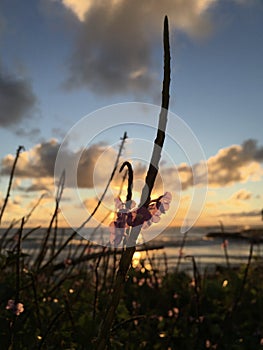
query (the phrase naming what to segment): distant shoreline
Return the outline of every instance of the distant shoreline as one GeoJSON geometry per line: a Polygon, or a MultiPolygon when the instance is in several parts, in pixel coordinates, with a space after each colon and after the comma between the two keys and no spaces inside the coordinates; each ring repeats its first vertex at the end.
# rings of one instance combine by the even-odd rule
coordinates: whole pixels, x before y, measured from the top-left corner
{"type": "Polygon", "coordinates": [[[224,231],[226,232],[218,231],[212,231],[207,233],[206,236],[208,238],[220,238],[224,239],[228,238],[235,239],[239,239],[252,240],[254,244],[255,243],[262,243],[263,241],[263,229],[262,227],[260,228],[254,228],[238,231],[224,231]]]}

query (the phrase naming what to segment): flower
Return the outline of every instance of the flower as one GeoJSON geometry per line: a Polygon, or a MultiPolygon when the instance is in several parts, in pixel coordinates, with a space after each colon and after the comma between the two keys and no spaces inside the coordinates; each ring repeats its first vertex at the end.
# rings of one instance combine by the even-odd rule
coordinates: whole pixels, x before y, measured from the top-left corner
{"type": "Polygon", "coordinates": [[[156,199],[150,201],[147,207],[143,206],[136,208],[136,204],[134,201],[130,200],[125,203],[118,197],[114,199],[117,212],[115,221],[112,221],[109,226],[110,236],[109,240],[111,245],[118,246],[126,234],[126,229],[130,227],[140,226],[144,229],[146,229],[153,223],[157,223],[161,220],[160,216],[166,212],[169,208],[172,198],[171,192],[165,192],[163,195],[156,199]]]}
{"type": "Polygon", "coordinates": [[[72,265],[72,260],[70,258],[66,258],[65,260],[64,258],[64,263],[65,267],[67,267],[71,265],[72,265]]]}
{"type": "Polygon", "coordinates": [[[135,211],[132,211],[128,213],[127,217],[127,221],[126,221],[128,225],[133,227],[141,225],[146,221],[150,220],[152,217],[151,213],[150,212],[146,207],[142,206],[135,211]]]}
{"type": "Polygon", "coordinates": [[[225,249],[227,248],[229,243],[228,240],[226,240],[224,239],[221,245],[222,248],[225,249]]]}
{"type": "Polygon", "coordinates": [[[205,343],[205,347],[208,348],[212,347],[211,346],[211,341],[207,339],[205,343]]]}
{"type": "Polygon", "coordinates": [[[24,305],[22,303],[18,303],[16,304],[14,300],[10,299],[9,299],[7,304],[6,307],[7,310],[11,310],[16,316],[19,316],[24,310],[24,305]]]}
{"type": "Polygon", "coordinates": [[[182,248],[180,248],[179,251],[179,257],[183,257],[184,256],[184,252],[182,248]]]}

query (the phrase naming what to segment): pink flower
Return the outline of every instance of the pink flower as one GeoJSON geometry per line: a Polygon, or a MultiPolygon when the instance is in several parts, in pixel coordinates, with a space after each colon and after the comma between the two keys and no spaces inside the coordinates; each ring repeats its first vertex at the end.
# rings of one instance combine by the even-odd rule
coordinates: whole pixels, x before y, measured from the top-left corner
{"type": "Polygon", "coordinates": [[[118,209],[116,220],[110,223],[109,227],[110,233],[110,244],[114,245],[116,246],[120,244],[125,234],[125,230],[127,227],[126,220],[127,222],[127,215],[129,211],[125,206],[125,202],[124,204],[119,197],[115,199],[115,205],[116,209],[118,209]]]}
{"type": "Polygon", "coordinates": [[[180,248],[179,251],[179,256],[182,257],[184,256],[184,252],[182,248],[180,248]]]}
{"type": "Polygon", "coordinates": [[[7,310],[11,310],[16,316],[19,316],[24,310],[24,305],[21,303],[19,303],[15,304],[15,301],[11,299],[9,299],[7,304],[6,307],[7,310]]]}
{"type": "Polygon", "coordinates": [[[110,223],[109,227],[110,233],[110,244],[115,245],[119,245],[121,242],[125,234],[126,222],[124,222],[122,218],[120,220],[120,216],[118,216],[116,221],[110,223]]]}
{"type": "Polygon", "coordinates": [[[152,223],[157,223],[161,220],[160,216],[166,212],[169,208],[170,203],[172,199],[172,196],[170,192],[165,192],[165,194],[156,199],[150,201],[149,206],[142,206],[139,208],[135,209],[136,203],[131,200],[125,203],[119,197],[115,199],[115,206],[117,210],[117,215],[115,221],[111,222],[109,226],[110,236],[109,240],[111,245],[118,246],[121,242],[123,238],[126,234],[126,229],[130,227],[141,226],[143,229],[147,229],[152,223]]]}
{"type": "Polygon", "coordinates": [[[222,248],[225,248],[223,249],[227,248],[229,243],[228,244],[228,240],[224,240],[222,244],[221,243],[222,248]]]}
{"type": "Polygon", "coordinates": [[[148,229],[151,225],[152,224],[151,220],[148,221],[143,223],[142,228],[143,229],[148,229]]]}
{"type": "Polygon", "coordinates": [[[179,314],[179,308],[175,307],[173,309],[174,314],[177,315],[179,314]]]}
{"type": "Polygon", "coordinates": [[[150,220],[152,217],[152,216],[148,209],[142,206],[135,211],[131,211],[127,216],[127,224],[132,227],[141,225],[146,221],[150,220]]]}
{"type": "Polygon", "coordinates": [[[158,201],[157,203],[153,203],[149,205],[148,209],[151,214],[152,215],[151,220],[153,223],[158,223],[160,220],[160,216],[162,213],[160,209],[159,211],[158,205],[158,201]]]}
{"type": "Polygon", "coordinates": [[[174,311],[170,310],[168,312],[168,317],[172,317],[173,316],[173,312],[174,311]]]}
{"type": "Polygon", "coordinates": [[[64,258],[64,263],[65,267],[67,267],[71,265],[72,265],[72,260],[70,258],[66,258],[65,260],[64,258]]]}
{"type": "Polygon", "coordinates": [[[162,213],[164,213],[169,210],[170,205],[172,198],[172,196],[170,192],[165,192],[165,193],[160,200],[160,204],[161,203],[159,208],[162,213]]]}

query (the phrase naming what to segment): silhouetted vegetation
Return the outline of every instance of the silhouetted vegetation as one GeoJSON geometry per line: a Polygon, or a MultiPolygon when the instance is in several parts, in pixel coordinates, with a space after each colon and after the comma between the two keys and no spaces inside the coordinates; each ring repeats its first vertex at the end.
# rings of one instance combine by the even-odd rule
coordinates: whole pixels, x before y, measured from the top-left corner
{"type": "MultiPolygon", "coordinates": [[[[149,247],[145,245],[139,248],[130,243],[137,240],[143,221],[137,225],[131,220],[128,237],[122,248],[96,246],[91,241],[79,240],[79,245],[70,245],[77,233],[74,229],[69,235],[58,227],[58,214],[64,187],[65,177],[64,172],[59,181],[53,214],[44,232],[40,246],[31,255],[26,254],[23,247],[39,227],[28,229],[26,225],[36,206],[25,217],[11,223],[10,227],[3,230],[0,239],[0,348],[9,350],[52,349],[84,350],[91,349],[161,349],[190,349],[254,350],[263,348],[263,274],[261,261],[252,262],[253,246],[252,242],[247,264],[237,269],[231,268],[226,243],[226,233],[223,226],[221,232],[227,268],[219,267],[214,274],[200,274],[194,256],[183,257],[191,260],[193,268],[191,274],[180,270],[181,254],[186,242],[186,233],[182,241],[176,266],[168,271],[166,257],[161,262],[154,259],[154,250],[163,247],[149,247]],[[147,253],[143,256],[139,254],[143,249],[147,253]]],[[[166,17],[164,29],[165,62],[162,107],[156,140],[137,215],[142,206],[149,215],[150,197],[158,171],[158,165],[164,140],[168,106],[169,102],[170,60],[168,33],[168,21],[166,17]]],[[[85,226],[98,209],[119,165],[120,154],[127,135],[125,133],[108,183],[92,214],[79,227],[85,226]]],[[[19,146],[12,170],[5,200],[0,213],[0,222],[5,213],[18,159],[23,146],[19,146]]],[[[160,203],[164,195],[155,200],[156,210],[168,203],[160,203]]],[[[131,200],[131,177],[128,177],[129,187],[127,202],[131,200]]],[[[124,165],[131,169],[127,161],[124,165]]],[[[117,228],[125,229],[125,224],[117,228]]]]}

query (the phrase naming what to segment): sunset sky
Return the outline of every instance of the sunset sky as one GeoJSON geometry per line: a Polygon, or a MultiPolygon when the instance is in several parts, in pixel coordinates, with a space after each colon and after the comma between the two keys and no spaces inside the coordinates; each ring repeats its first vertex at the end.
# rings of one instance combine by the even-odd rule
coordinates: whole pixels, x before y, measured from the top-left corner
{"type": "MultiPolygon", "coordinates": [[[[263,2],[259,0],[147,0],[2,0],[0,4],[0,172],[0,206],[5,196],[10,171],[18,144],[26,148],[20,156],[8,206],[2,222],[3,226],[27,214],[44,192],[45,196],[28,225],[48,225],[54,204],[54,166],[58,150],[66,134],[73,128],[75,140],[63,152],[64,161],[68,163],[85,148],[81,160],[81,178],[78,178],[80,202],[90,210],[96,205],[97,195],[102,193],[113,167],[123,133],[127,130],[128,136],[122,160],[134,160],[135,176],[135,197],[139,195],[151,151],[151,141],[154,133],[151,127],[157,124],[158,108],[144,103],[160,106],[163,68],[162,32],[164,15],[169,16],[172,73],[170,108],[171,114],[168,129],[175,141],[167,139],[161,170],[161,179],[157,184],[154,194],[158,196],[168,189],[174,198],[166,224],[180,225],[187,221],[186,210],[195,197],[193,213],[203,210],[195,225],[217,225],[220,219],[226,225],[262,225],[260,211],[263,206],[263,64],[263,2]],[[125,105],[127,110],[117,109],[129,125],[128,130],[121,126],[110,127],[118,118],[111,104],[138,102],[143,115],[138,118],[146,127],[138,127],[131,105],[125,105]],[[193,184],[192,173],[201,160],[208,168],[207,186],[200,179],[193,184]],[[107,121],[101,116],[105,111],[113,115],[107,130],[100,133],[107,121]],[[194,196],[200,190],[202,200],[194,196]],[[106,107],[101,113],[96,111],[106,107]],[[176,141],[181,137],[181,145],[176,141]]],[[[75,200],[69,177],[64,191],[63,214],[74,217],[69,220],[71,225],[78,225],[86,214],[80,214],[80,203],[75,200]]],[[[120,187],[120,176],[112,182],[111,193],[107,194],[104,205],[97,216],[98,222],[113,206],[113,198],[120,187]]],[[[61,216],[61,225],[69,224],[61,216]]]]}

